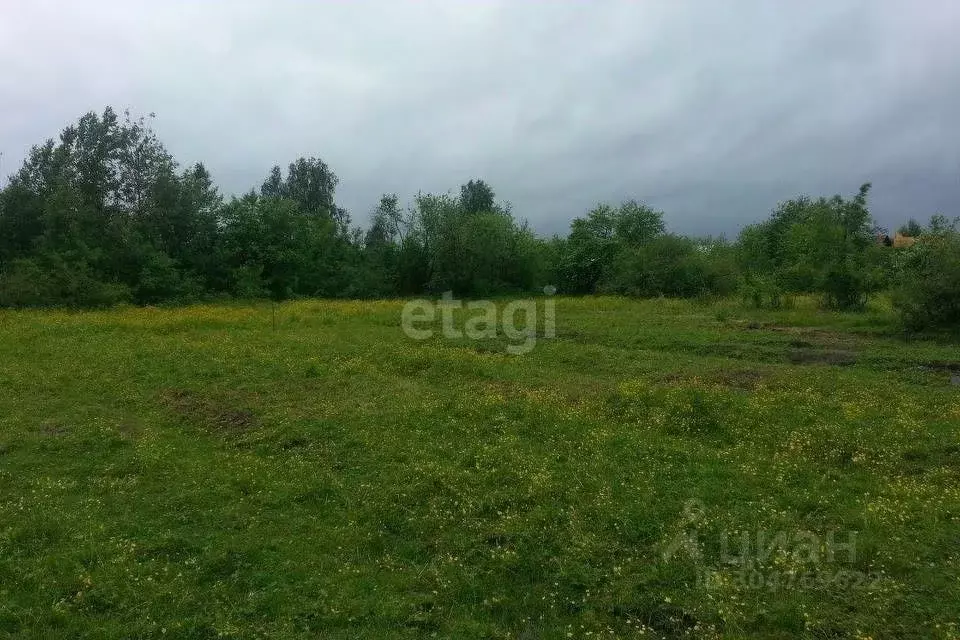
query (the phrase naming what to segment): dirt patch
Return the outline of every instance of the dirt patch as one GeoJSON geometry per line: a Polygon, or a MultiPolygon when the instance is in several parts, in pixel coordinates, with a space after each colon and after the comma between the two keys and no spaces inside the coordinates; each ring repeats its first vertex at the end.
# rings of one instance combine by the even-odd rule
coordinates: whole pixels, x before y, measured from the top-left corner
{"type": "Polygon", "coordinates": [[[806,327],[794,327],[775,325],[768,325],[766,329],[773,332],[791,337],[789,344],[799,348],[817,347],[822,348],[849,349],[861,343],[863,338],[849,332],[841,332],[825,329],[806,327]]]}
{"type": "Polygon", "coordinates": [[[742,370],[717,372],[713,377],[717,384],[737,389],[746,390],[754,390],[761,385],[765,378],[764,374],[758,371],[750,369],[742,370]]]}
{"type": "Polygon", "coordinates": [[[239,406],[238,399],[219,398],[207,396],[192,390],[167,390],[163,395],[163,402],[179,416],[188,421],[210,430],[228,433],[236,433],[245,431],[258,426],[258,421],[255,415],[250,409],[239,406]]]}
{"type": "Polygon", "coordinates": [[[857,363],[857,354],[851,350],[828,349],[794,348],[787,352],[787,360],[792,364],[826,364],[838,366],[849,366],[857,363]]]}
{"type": "Polygon", "coordinates": [[[951,444],[943,446],[935,447],[928,449],[911,449],[903,452],[901,456],[904,463],[905,471],[909,474],[920,474],[932,469],[944,467],[960,470],[960,444],[951,444]]]}
{"type": "Polygon", "coordinates": [[[698,381],[706,384],[747,391],[756,390],[766,378],[766,374],[754,369],[741,369],[737,370],[709,371],[696,375],[691,375],[683,373],[676,373],[668,374],[659,378],[659,382],[671,385],[683,385],[693,383],[698,381]]]}
{"type": "Polygon", "coordinates": [[[121,422],[117,425],[117,431],[125,438],[136,439],[140,437],[144,429],[142,423],[134,419],[128,419],[121,422]]]}
{"type": "Polygon", "coordinates": [[[66,435],[71,431],[71,427],[59,422],[46,422],[40,427],[40,432],[45,435],[53,437],[66,435]]]}
{"type": "Polygon", "coordinates": [[[944,375],[949,378],[950,384],[954,386],[960,386],[960,362],[948,361],[929,361],[916,367],[921,371],[939,376],[944,375]]]}
{"type": "Polygon", "coordinates": [[[921,365],[920,368],[925,370],[948,373],[954,375],[960,375],[960,362],[944,361],[929,361],[921,365]]]}

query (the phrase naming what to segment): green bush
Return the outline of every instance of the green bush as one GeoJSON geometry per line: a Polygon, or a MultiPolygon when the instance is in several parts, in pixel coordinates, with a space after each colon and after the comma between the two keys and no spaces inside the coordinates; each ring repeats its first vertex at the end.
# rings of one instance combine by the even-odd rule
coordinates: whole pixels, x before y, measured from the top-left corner
{"type": "Polygon", "coordinates": [[[830,309],[849,310],[861,310],[866,306],[868,292],[871,288],[868,281],[868,276],[863,270],[855,268],[843,263],[839,263],[832,266],[824,272],[818,287],[822,293],[824,306],[830,309]]]}
{"type": "Polygon", "coordinates": [[[766,221],[744,228],[737,245],[738,262],[747,280],[742,289],[744,296],[756,306],[779,307],[781,292],[819,294],[826,308],[849,310],[863,310],[868,295],[880,289],[884,283],[884,254],[877,246],[873,221],[867,208],[867,196],[871,186],[865,183],[854,198],[846,199],[840,196],[814,199],[801,197],[781,203],[766,221]]]}
{"type": "Polygon", "coordinates": [[[694,297],[708,295],[726,295],[735,290],[737,281],[736,268],[729,253],[723,245],[697,242],[688,238],[667,234],[649,241],[641,246],[622,251],[615,263],[609,280],[602,286],[602,290],[640,297],[664,296],[673,297],[694,297]]]}
{"type": "Polygon", "coordinates": [[[194,278],[180,269],[176,261],[161,252],[154,251],[148,253],[145,263],[141,270],[134,294],[135,301],[139,304],[155,304],[166,301],[172,301],[181,303],[195,301],[202,297],[203,291],[202,285],[194,278]]]}
{"type": "Polygon", "coordinates": [[[231,273],[231,283],[230,292],[236,297],[240,299],[253,299],[267,297],[269,293],[263,276],[263,269],[262,265],[246,265],[235,268],[231,273]]]}
{"type": "Polygon", "coordinates": [[[758,309],[779,309],[784,307],[785,297],[783,289],[772,275],[748,275],[742,281],[740,287],[741,296],[746,304],[758,309]]]}
{"type": "Polygon", "coordinates": [[[107,306],[130,301],[131,295],[129,288],[122,284],[106,282],[97,279],[86,264],[82,262],[69,263],[58,256],[46,256],[36,259],[18,259],[11,262],[0,274],[0,307],[42,307],[51,306],[94,307],[107,306]]]}
{"type": "Polygon", "coordinates": [[[955,229],[933,234],[925,234],[921,242],[901,251],[897,264],[897,284],[893,296],[893,304],[900,314],[904,327],[911,330],[938,328],[960,329],[960,234],[955,229]]]}
{"type": "Polygon", "coordinates": [[[35,261],[27,259],[19,259],[12,262],[0,275],[0,307],[30,307],[47,306],[59,302],[56,298],[56,288],[51,278],[40,267],[35,261]]]}

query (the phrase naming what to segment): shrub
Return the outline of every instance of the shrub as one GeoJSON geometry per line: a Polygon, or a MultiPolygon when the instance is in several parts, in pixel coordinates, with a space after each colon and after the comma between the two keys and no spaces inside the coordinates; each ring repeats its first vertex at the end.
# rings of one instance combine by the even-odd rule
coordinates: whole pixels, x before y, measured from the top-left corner
{"type": "Polygon", "coordinates": [[[825,307],[836,309],[863,309],[869,294],[883,287],[883,254],[877,251],[873,221],[866,206],[870,185],[865,183],[851,200],[840,197],[812,199],[801,197],[781,203],[767,221],[745,228],[738,241],[737,256],[744,273],[765,279],[746,283],[745,296],[757,306],[778,306],[778,295],[767,295],[773,292],[771,278],[782,291],[794,293],[813,293],[821,295],[825,307]]]}
{"type": "Polygon", "coordinates": [[[741,294],[745,303],[758,309],[779,309],[783,307],[785,299],[783,290],[773,275],[748,275],[743,280],[740,288],[741,294]]]}
{"type": "Polygon", "coordinates": [[[867,275],[861,270],[853,268],[843,263],[838,263],[827,269],[823,275],[818,287],[822,292],[824,304],[828,309],[847,310],[861,310],[866,306],[868,292],[870,288],[867,275]]]}
{"type": "Polygon", "coordinates": [[[934,328],[960,328],[960,234],[955,229],[932,234],[925,234],[921,242],[903,250],[898,257],[897,272],[897,284],[893,296],[893,304],[900,314],[904,327],[910,330],[918,330],[934,328]]]}
{"type": "Polygon", "coordinates": [[[35,261],[26,259],[18,259],[9,264],[0,276],[0,307],[29,307],[46,306],[56,303],[56,288],[48,274],[43,271],[35,261]]]}
{"type": "Polygon", "coordinates": [[[84,262],[68,262],[55,255],[32,259],[20,259],[12,261],[0,275],[0,306],[11,307],[36,307],[53,306],[90,307],[109,306],[131,300],[130,290],[125,285],[98,280],[84,262]]]}
{"type": "Polygon", "coordinates": [[[608,291],[642,297],[662,296],[677,297],[690,297],[728,294],[736,288],[736,268],[732,257],[723,245],[716,243],[699,243],[691,239],[666,233],[639,247],[623,251],[615,263],[611,276],[602,288],[608,291]]]}
{"type": "Polygon", "coordinates": [[[164,301],[187,302],[194,301],[202,297],[203,290],[202,285],[179,268],[177,262],[165,254],[157,251],[148,252],[145,262],[141,270],[134,293],[135,301],[139,304],[156,304],[164,301]]]}

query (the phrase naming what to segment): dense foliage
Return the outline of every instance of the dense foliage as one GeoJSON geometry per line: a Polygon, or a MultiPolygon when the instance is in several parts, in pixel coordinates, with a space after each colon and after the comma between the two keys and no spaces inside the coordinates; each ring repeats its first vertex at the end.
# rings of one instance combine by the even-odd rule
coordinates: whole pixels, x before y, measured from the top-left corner
{"type": "Polygon", "coordinates": [[[741,234],[739,245],[740,264],[746,281],[753,287],[759,281],[780,291],[794,293],[821,293],[828,307],[844,309],[863,308],[868,294],[881,288],[884,283],[884,246],[877,242],[877,231],[867,208],[867,196],[871,185],[865,183],[854,198],[846,200],[839,196],[814,200],[804,197],[781,203],[767,221],[747,227],[741,234]]]}
{"type": "Polygon", "coordinates": [[[956,221],[951,223],[941,216],[934,216],[928,229],[921,229],[924,240],[903,251],[898,257],[893,303],[902,315],[906,328],[916,330],[937,327],[960,327],[960,230],[956,221]]]}
{"type": "Polygon", "coordinates": [[[180,168],[143,119],[119,116],[109,107],[102,114],[88,113],[54,139],[36,147],[0,193],[0,306],[151,304],[219,297],[385,297],[449,291],[468,296],[536,291],[549,283],[570,294],[610,292],[636,296],[696,296],[729,294],[738,289],[757,306],[780,306],[791,294],[819,294],[825,306],[842,309],[862,309],[869,294],[895,285],[898,303],[911,327],[956,323],[957,232],[943,220],[935,233],[911,219],[900,232],[924,240],[906,249],[893,249],[879,237],[867,205],[868,183],[851,199],[801,197],[781,203],[767,220],[745,228],[734,244],[721,239],[688,238],[666,232],[662,213],[636,201],[599,205],[572,223],[568,237],[538,238],[482,180],[469,180],[457,194],[420,194],[405,208],[394,193],[381,196],[368,229],[351,228],[349,213],[336,203],[337,176],[320,158],[299,158],[285,170],[275,166],[259,188],[225,201],[203,164],[180,168]],[[928,298],[944,301],[931,310],[928,298]]]}

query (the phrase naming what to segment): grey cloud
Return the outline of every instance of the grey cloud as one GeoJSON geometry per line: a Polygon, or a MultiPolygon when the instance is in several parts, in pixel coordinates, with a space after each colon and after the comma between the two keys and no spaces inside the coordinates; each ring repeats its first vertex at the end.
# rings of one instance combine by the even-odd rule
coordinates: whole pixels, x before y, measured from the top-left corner
{"type": "Polygon", "coordinates": [[[239,0],[74,3],[4,0],[0,55],[9,62],[0,78],[0,141],[4,173],[12,171],[30,145],[49,137],[86,110],[112,105],[158,114],[154,128],[181,162],[205,161],[227,193],[240,193],[259,183],[270,167],[303,155],[321,155],[341,177],[340,200],[361,224],[381,192],[394,191],[409,200],[418,191],[446,191],[475,176],[483,177],[542,233],[564,232],[570,220],[598,201],[639,198],[666,211],[670,227],[682,232],[735,234],[738,228],[767,214],[777,201],[799,194],[853,193],[862,181],[874,181],[873,212],[888,226],[910,216],[960,213],[960,81],[960,4],[947,0],[920,3],[858,0],[782,3],[742,0],[728,3],[682,2],[401,2],[374,0],[351,3],[239,0]]]}

